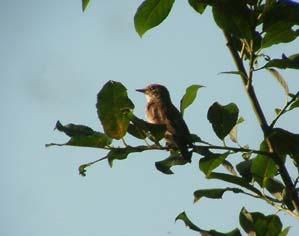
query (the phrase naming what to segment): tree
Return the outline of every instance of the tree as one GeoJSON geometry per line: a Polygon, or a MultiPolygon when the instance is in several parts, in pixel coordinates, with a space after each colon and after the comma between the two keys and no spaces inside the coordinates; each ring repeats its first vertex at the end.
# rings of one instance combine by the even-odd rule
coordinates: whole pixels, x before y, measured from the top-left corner
{"type": "MultiPolygon", "coordinates": [[[[212,189],[201,189],[194,192],[194,201],[204,198],[220,199],[224,193],[228,191],[238,194],[244,194],[261,200],[299,220],[299,201],[297,184],[299,180],[298,174],[291,176],[290,169],[295,168],[298,173],[299,151],[299,135],[286,130],[277,126],[277,121],[288,113],[299,107],[299,93],[291,93],[286,82],[278,70],[285,69],[299,69],[299,54],[288,56],[282,53],[282,57],[273,59],[264,51],[276,44],[293,42],[299,34],[295,27],[299,25],[299,4],[291,1],[261,0],[248,0],[244,1],[232,0],[189,0],[190,6],[201,15],[210,7],[217,26],[223,31],[228,49],[236,66],[236,70],[221,73],[231,74],[239,76],[244,86],[245,92],[249,97],[259,125],[263,134],[263,141],[258,149],[240,145],[237,138],[236,131],[239,124],[245,120],[239,116],[239,108],[233,103],[222,105],[216,102],[212,104],[208,111],[207,117],[210,122],[215,133],[223,143],[223,147],[210,144],[195,134],[191,134],[194,142],[193,153],[200,155],[199,166],[208,179],[217,179],[237,186],[212,189]],[[256,95],[253,83],[258,70],[267,70],[278,80],[287,95],[288,99],[284,107],[276,109],[277,115],[271,122],[268,121],[256,95]],[[234,165],[227,160],[229,156],[234,154],[239,154],[239,163],[234,165]],[[216,168],[222,165],[227,168],[227,172],[215,172],[216,168]],[[228,136],[236,146],[227,146],[225,142],[228,136]],[[292,162],[292,166],[285,165],[289,158],[292,162]]],[[[94,147],[105,149],[109,152],[104,158],[80,166],[79,171],[82,176],[86,175],[87,168],[97,162],[107,159],[112,168],[114,160],[124,160],[132,153],[159,150],[169,151],[168,147],[163,146],[160,141],[164,138],[165,127],[150,124],[135,116],[133,112],[134,104],[128,96],[124,85],[115,81],[108,81],[98,94],[97,110],[99,118],[103,126],[104,133],[96,131],[86,126],[71,124],[63,126],[58,120],[56,128],[69,136],[70,140],[64,144],[51,144],[47,145],[68,145],[94,147]],[[144,145],[132,146],[127,144],[124,139],[125,135],[131,135],[147,143],[144,145]],[[123,140],[123,147],[117,147],[112,145],[113,140],[123,140]]],[[[145,0],[138,8],[134,19],[136,31],[141,37],[150,29],[157,26],[167,17],[173,6],[175,0],[145,0]]],[[[274,215],[266,216],[260,212],[250,212],[243,208],[240,212],[239,222],[245,233],[254,233],[258,235],[287,235],[289,228],[284,229],[278,216],[274,215]]],[[[156,162],[156,168],[166,174],[172,174],[171,166],[187,164],[182,159],[178,150],[172,149],[168,158],[162,161],[156,162]]],[[[241,235],[240,230],[237,228],[228,233],[220,233],[214,230],[205,230],[193,224],[184,212],[178,215],[176,219],[184,221],[187,226],[203,235],[241,235]]],[[[190,85],[182,99],[180,108],[181,113],[193,103],[200,85],[190,85]]],[[[89,0],[82,0],[83,12],[88,4],[89,0]]]]}

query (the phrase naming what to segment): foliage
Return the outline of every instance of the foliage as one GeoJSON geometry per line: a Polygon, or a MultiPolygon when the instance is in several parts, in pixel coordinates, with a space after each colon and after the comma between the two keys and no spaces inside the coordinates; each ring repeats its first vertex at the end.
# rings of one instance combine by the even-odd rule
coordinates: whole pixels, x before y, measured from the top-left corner
{"type": "MultiPolygon", "coordinates": [[[[291,160],[295,168],[299,171],[299,135],[276,126],[278,120],[289,112],[299,107],[299,91],[295,94],[290,93],[287,83],[277,70],[284,69],[299,69],[299,53],[287,57],[283,52],[281,58],[272,58],[264,52],[264,48],[270,48],[274,45],[292,42],[299,37],[299,3],[287,0],[189,0],[188,2],[193,9],[201,15],[210,8],[214,19],[217,26],[223,31],[227,45],[237,69],[224,73],[239,75],[263,133],[263,141],[259,148],[250,148],[246,145],[239,144],[237,138],[237,126],[245,120],[239,116],[240,109],[233,103],[222,105],[215,101],[207,111],[207,118],[211,124],[212,129],[219,139],[223,141],[223,146],[218,146],[205,142],[196,134],[192,134],[193,145],[192,152],[200,155],[199,168],[209,180],[222,180],[228,187],[213,189],[199,189],[194,192],[194,201],[198,202],[202,198],[221,199],[225,191],[257,198],[299,220],[298,174],[290,173],[285,164],[287,159],[291,160]],[[262,69],[269,70],[282,87],[289,98],[284,107],[276,109],[276,116],[270,123],[266,120],[264,112],[261,108],[252,83],[255,78],[255,72],[262,69]],[[232,165],[228,160],[232,154],[239,154],[239,163],[232,165]],[[224,141],[228,135],[235,146],[227,146],[224,141]],[[225,167],[226,171],[214,172],[221,167],[225,167]],[[236,187],[229,187],[232,183],[236,187]]],[[[134,104],[128,97],[125,86],[119,82],[113,81],[108,81],[99,92],[97,98],[97,109],[99,118],[103,127],[104,133],[96,131],[84,125],[69,124],[64,126],[58,121],[55,128],[71,138],[66,144],[51,144],[47,145],[69,145],[99,148],[107,150],[107,155],[99,160],[81,165],[78,172],[84,177],[88,167],[102,160],[108,160],[111,167],[114,161],[127,159],[130,154],[153,150],[163,150],[170,153],[169,157],[155,163],[156,169],[165,174],[173,174],[172,167],[176,165],[185,165],[186,161],[182,159],[178,150],[164,146],[159,142],[164,138],[165,129],[163,125],[150,124],[134,115],[134,104]],[[137,139],[146,141],[146,145],[132,146],[125,143],[122,147],[113,146],[114,140],[123,139],[127,135],[131,135],[137,139]]],[[[135,28],[138,34],[142,36],[149,30],[157,26],[167,18],[175,2],[174,0],[144,0],[137,10],[134,18],[135,28]]],[[[265,215],[260,212],[250,212],[243,208],[239,215],[239,223],[243,230],[250,235],[277,235],[284,236],[288,234],[289,227],[284,229],[278,215],[265,215]]],[[[184,222],[190,229],[198,232],[202,235],[241,235],[241,231],[237,228],[227,233],[221,233],[215,230],[205,230],[197,226],[183,212],[175,218],[184,222]]],[[[181,100],[180,108],[181,114],[194,102],[201,85],[190,85],[181,100]]],[[[85,10],[90,1],[82,0],[82,9],[85,10]]]]}

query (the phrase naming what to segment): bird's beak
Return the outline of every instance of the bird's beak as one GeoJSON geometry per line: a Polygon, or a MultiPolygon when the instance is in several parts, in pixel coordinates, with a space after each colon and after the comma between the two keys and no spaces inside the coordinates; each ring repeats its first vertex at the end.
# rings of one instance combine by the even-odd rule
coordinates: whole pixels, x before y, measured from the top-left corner
{"type": "Polygon", "coordinates": [[[146,91],[146,89],[136,89],[136,91],[143,93],[147,92],[146,91]]]}

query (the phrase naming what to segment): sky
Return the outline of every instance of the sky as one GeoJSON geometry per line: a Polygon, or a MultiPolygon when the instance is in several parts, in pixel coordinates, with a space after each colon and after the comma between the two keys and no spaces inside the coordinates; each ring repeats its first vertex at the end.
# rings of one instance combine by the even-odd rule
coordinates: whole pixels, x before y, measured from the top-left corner
{"type": "MultiPolygon", "coordinates": [[[[2,170],[0,174],[0,184],[1,190],[0,235],[11,236],[53,236],[107,235],[111,236],[152,235],[160,236],[197,235],[180,222],[174,223],[175,216],[185,210],[192,221],[204,229],[215,229],[226,232],[238,226],[238,215],[243,205],[249,211],[261,211],[266,214],[272,214],[276,211],[262,202],[226,192],[222,200],[202,199],[199,203],[193,204],[193,191],[202,188],[225,187],[225,183],[206,180],[198,168],[198,156],[194,157],[192,164],[174,168],[175,175],[166,176],[156,170],[154,163],[167,157],[167,153],[156,151],[131,155],[126,161],[116,161],[112,169],[104,161],[88,169],[86,178],[79,176],[77,166],[104,156],[106,151],[89,148],[63,147],[45,148],[45,144],[53,142],[64,143],[69,139],[63,134],[53,130],[56,122],[84,124],[102,132],[95,106],[97,93],[108,80],[119,81],[127,87],[129,96],[135,104],[135,114],[144,119],[145,98],[134,90],[152,83],[160,83],[168,86],[174,104],[178,105],[187,87],[192,84],[204,85],[196,101],[185,113],[185,119],[191,131],[211,143],[220,144],[206,118],[207,109],[215,100],[222,104],[236,103],[245,121],[239,128],[239,140],[241,144],[257,149],[261,140],[261,133],[239,78],[231,75],[218,75],[223,71],[232,71],[234,67],[221,32],[215,25],[209,9],[202,17],[189,7],[187,1],[177,1],[170,15],[162,25],[150,31],[141,39],[134,30],[133,18],[140,1],[132,0],[116,1],[92,1],[86,12],[82,13],[80,0],[55,0],[49,1],[33,0],[21,1],[11,0],[2,2],[0,10],[0,52],[0,86],[2,170]]],[[[254,83],[259,99],[269,121],[274,118],[274,108],[284,106],[285,98],[283,90],[270,74],[259,72],[254,83]]],[[[289,45],[279,45],[268,51],[273,58],[297,53],[299,46],[298,40],[289,45]]],[[[278,122],[279,127],[299,133],[297,109],[278,122]]],[[[299,90],[298,71],[281,71],[293,94],[299,90]]],[[[279,212],[285,227],[292,226],[289,236],[295,236],[299,229],[298,222],[279,212]]],[[[141,144],[129,136],[126,141],[133,145],[141,144]]],[[[229,160],[235,163],[241,157],[234,154],[229,160]]]]}

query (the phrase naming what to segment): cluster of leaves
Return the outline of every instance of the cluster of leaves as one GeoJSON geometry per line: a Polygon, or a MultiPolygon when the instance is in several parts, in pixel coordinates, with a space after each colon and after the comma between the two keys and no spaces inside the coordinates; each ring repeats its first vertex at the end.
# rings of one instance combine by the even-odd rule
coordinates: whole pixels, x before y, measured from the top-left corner
{"type": "MultiPolygon", "coordinates": [[[[224,33],[228,41],[228,46],[236,63],[237,70],[223,73],[239,74],[247,90],[261,124],[265,137],[258,150],[252,149],[245,145],[239,144],[237,134],[237,126],[245,120],[239,114],[239,108],[233,103],[222,105],[216,102],[212,104],[207,113],[207,117],[215,134],[225,145],[217,146],[204,142],[197,135],[192,134],[194,142],[201,145],[194,145],[193,152],[200,155],[199,168],[208,179],[221,180],[236,187],[229,187],[213,189],[200,189],[194,192],[194,201],[197,202],[203,197],[214,199],[221,199],[224,193],[229,191],[238,194],[244,194],[265,201],[280,211],[284,211],[299,220],[299,206],[296,185],[299,178],[293,183],[289,176],[289,172],[284,171],[286,158],[291,158],[295,166],[299,171],[299,135],[277,127],[276,123],[281,116],[299,107],[299,93],[295,94],[290,93],[288,86],[278,70],[283,69],[299,69],[299,54],[289,55],[282,54],[281,58],[272,58],[264,53],[264,49],[269,48],[274,45],[293,42],[299,35],[299,3],[287,0],[188,0],[189,5],[201,15],[210,7],[215,23],[224,33]],[[288,101],[284,107],[276,109],[276,116],[269,125],[264,121],[252,88],[253,73],[261,69],[267,69],[282,86],[288,97],[288,101]],[[240,162],[234,166],[228,161],[229,157],[237,153],[242,154],[240,162]],[[228,136],[232,142],[234,147],[227,147],[224,141],[228,136]],[[221,167],[225,167],[223,171],[214,171],[221,167]],[[249,66],[244,66],[245,61],[249,66]]],[[[104,133],[95,131],[86,126],[71,124],[64,126],[58,121],[56,128],[68,135],[71,139],[66,143],[57,145],[71,145],[107,149],[107,155],[100,159],[83,165],[79,167],[80,174],[85,176],[87,167],[103,159],[107,159],[111,167],[115,159],[121,160],[125,159],[132,153],[154,150],[169,150],[160,144],[165,132],[165,127],[147,123],[133,114],[134,106],[133,102],[128,98],[125,86],[118,82],[110,81],[103,86],[97,97],[97,109],[99,118],[103,126],[104,133]],[[136,138],[145,141],[147,145],[132,146],[125,144],[121,147],[113,147],[113,140],[124,140],[125,134],[130,134],[136,138]],[[148,142],[154,143],[149,146],[148,142]]],[[[147,31],[157,26],[167,18],[176,0],[144,0],[137,10],[134,19],[135,29],[141,38],[147,31]]],[[[248,212],[244,207],[240,213],[239,222],[244,231],[251,235],[287,235],[289,228],[283,229],[278,215],[270,215],[266,216],[258,212],[248,212]]],[[[171,150],[168,158],[155,163],[157,169],[166,174],[173,174],[172,166],[187,164],[181,159],[178,150],[171,150]]],[[[184,212],[178,215],[177,219],[184,221],[189,228],[205,235],[240,235],[240,229],[235,229],[228,233],[221,233],[214,230],[204,230],[193,224],[184,212]]],[[[185,109],[192,104],[201,85],[193,85],[186,89],[186,93],[181,100],[180,108],[182,115],[185,109]]],[[[85,10],[90,1],[82,0],[82,9],[85,10]]]]}
{"type": "MultiPolygon", "coordinates": [[[[165,130],[165,126],[151,124],[137,117],[133,113],[134,105],[127,95],[127,90],[124,85],[119,82],[113,81],[108,81],[98,93],[96,106],[99,118],[103,127],[104,133],[96,131],[84,125],[69,124],[64,126],[58,121],[56,125],[57,130],[63,132],[70,137],[70,140],[64,144],[48,144],[48,146],[53,145],[66,145],[99,148],[107,150],[107,155],[100,159],[89,163],[84,164],[79,167],[79,173],[85,177],[87,168],[99,161],[107,159],[111,168],[114,160],[125,160],[130,154],[153,150],[167,150],[159,142],[164,136],[165,130]],[[113,146],[113,140],[119,140],[124,138],[128,134],[138,139],[146,141],[146,145],[132,146],[128,145],[124,142],[123,147],[117,147],[113,146]],[[150,146],[148,142],[154,142],[150,146]]],[[[235,193],[248,195],[262,199],[273,204],[279,209],[294,209],[289,198],[286,194],[285,187],[276,177],[278,174],[278,170],[267,149],[267,145],[263,142],[258,151],[252,150],[247,147],[238,147],[216,146],[210,144],[200,145],[195,145],[193,151],[201,155],[199,162],[199,168],[205,175],[209,179],[221,180],[239,186],[234,188],[208,189],[201,189],[194,192],[194,202],[198,202],[203,197],[214,199],[221,199],[225,192],[230,191],[235,193]],[[241,162],[234,167],[227,159],[236,152],[240,152],[244,154],[241,162]],[[215,172],[215,169],[221,166],[225,167],[228,171],[227,173],[219,172],[215,172]],[[221,153],[215,153],[209,150],[211,148],[227,150],[221,153]],[[254,182],[259,183],[260,189],[253,185],[254,182]],[[267,190],[271,196],[265,195],[265,190],[267,190]],[[256,156],[252,157],[255,152],[256,156]]],[[[236,104],[232,103],[224,106],[216,102],[210,106],[206,117],[210,121],[212,128],[219,139],[224,141],[226,137],[230,136],[231,140],[239,145],[235,135],[237,127],[244,119],[239,116],[239,110],[236,104]]],[[[299,136],[277,128],[271,137],[279,143],[285,143],[280,140],[286,138],[282,135],[288,135],[288,139],[294,139],[293,144],[293,148],[285,147],[280,150],[284,155],[288,154],[294,158],[298,158],[299,136]]],[[[169,157],[161,161],[155,163],[156,169],[165,174],[173,174],[172,167],[178,165],[185,165],[186,161],[182,159],[177,151],[171,149],[169,157]]],[[[182,112],[194,102],[198,91],[203,86],[197,85],[192,85],[186,89],[186,93],[181,100],[180,110],[182,112]]],[[[194,142],[203,142],[197,135],[193,134],[194,142]]],[[[239,230],[235,230],[227,234],[221,235],[238,235],[239,230]]],[[[186,217],[181,215],[178,219],[184,220],[187,225],[190,226],[186,217]]],[[[220,235],[217,231],[211,231],[209,235],[220,235]]],[[[264,221],[265,216],[257,217],[257,221],[261,220],[264,221]]],[[[292,99],[295,101],[289,106],[296,104],[298,99],[292,99]]],[[[287,145],[291,145],[290,141],[287,145]]]]}

